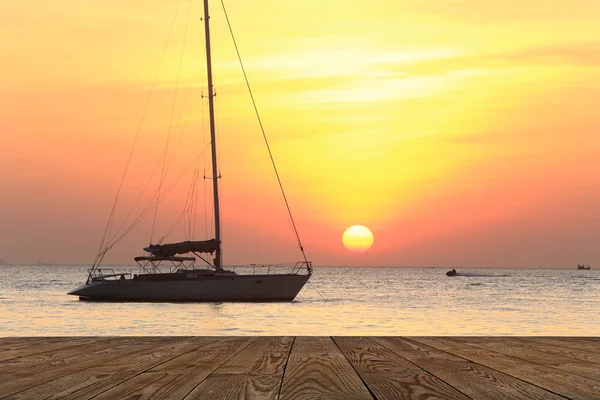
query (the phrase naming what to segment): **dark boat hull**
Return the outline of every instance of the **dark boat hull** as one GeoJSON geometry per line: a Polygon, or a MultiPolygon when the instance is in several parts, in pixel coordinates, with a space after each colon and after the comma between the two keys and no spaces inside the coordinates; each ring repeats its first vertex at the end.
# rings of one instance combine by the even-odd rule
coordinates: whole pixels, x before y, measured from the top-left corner
{"type": "Polygon", "coordinates": [[[104,301],[163,302],[286,302],[294,300],[311,275],[287,274],[278,275],[248,275],[210,276],[194,279],[185,279],[147,280],[133,279],[96,281],[73,290],[67,294],[79,296],[81,300],[96,301],[104,301]]]}

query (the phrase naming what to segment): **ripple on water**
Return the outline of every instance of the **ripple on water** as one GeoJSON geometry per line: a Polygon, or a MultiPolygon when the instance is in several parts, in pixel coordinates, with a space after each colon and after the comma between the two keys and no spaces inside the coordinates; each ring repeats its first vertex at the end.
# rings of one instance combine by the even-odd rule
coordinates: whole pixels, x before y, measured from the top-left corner
{"type": "Polygon", "coordinates": [[[449,279],[441,269],[391,268],[317,268],[310,281],[328,301],[322,301],[320,295],[310,286],[305,287],[294,302],[265,304],[223,303],[96,303],[82,302],[65,292],[81,284],[86,267],[58,266],[41,270],[36,266],[13,268],[9,266],[0,269],[1,316],[0,335],[214,335],[471,335],[479,334],[494,335],[536,334],[541,335],[596,335],[600,328],[597,298],[600,288],[600,272],[592,270],[578,276],[569,270],[481,270],[460,268],[467,276],[449,279]],[[41,282],[39,277],[54,274],[52,279],[41,282]]]}

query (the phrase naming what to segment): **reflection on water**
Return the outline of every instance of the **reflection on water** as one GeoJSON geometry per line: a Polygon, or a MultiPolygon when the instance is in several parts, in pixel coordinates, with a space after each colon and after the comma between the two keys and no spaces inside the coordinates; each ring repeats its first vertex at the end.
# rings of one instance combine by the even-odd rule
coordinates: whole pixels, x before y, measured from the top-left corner
{"type": "Polygon", "coordinates": [[[446,269],[390,268],[346,268],[338,267],[316,268],[311,282],[328,301],[323,302],[312,286],[307,284],[293,303],[101,303],[81,302],[65,293],[80,285],[85,278],[86,266],[1,266],[0,271],[0,336],[85,335],[576,335],[600,335],[600,270],[589,271],[536,269],[522,270],[460,270],[467,276],[445,277],[446,269]]]}

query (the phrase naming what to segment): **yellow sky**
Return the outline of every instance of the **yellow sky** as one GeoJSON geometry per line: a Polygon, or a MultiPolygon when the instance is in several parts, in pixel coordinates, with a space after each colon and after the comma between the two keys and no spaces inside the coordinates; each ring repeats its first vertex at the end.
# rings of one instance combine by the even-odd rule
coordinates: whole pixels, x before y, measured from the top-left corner
{"type": "MultiPolygon", "coordinates": [[[[600,88],[599,2],[594,0],[509,2],[469,0],[340,1],[228,0],[226,5],[254,93],[309,257],[321,265],[440,265],[572,267],[576,262],[600,263],[594,240],[600,232],[600,160],[600,118],[595,98],[600,88]],[[354,255],[342,246],[341,236],[348,225],[368,225],[376,237],[370,251],[354,255]]],[[[140,139],[126,182],[119,217],[124,217],[144,186],[165,146],[173,113],[168,158],[175,157],[165,181],[173,181],[207,142],[206,92],[201,1],[89,1],[59,0],[35,5],[16,2],[4,7],[0,35],[3,39],[0,108],[0,257],[12,262],[84,263],[92,260],[153,82],[157,78],[140,132],[140,139]]],[[[222,171],[225,263],[294,261],[298,254],[219,3],[211,3],[219,150],[222,171]]],[[[158,230],[165,230],[182,209],[190,182],[186,175],[158,210],[158,230]]],[[[115,251],[112,262],[129,262],[150,239],[151,220],[145,220],[115,251]]],[[[204,193],[201,189],[198,224],[205,235],[204,193]]],[[[147,193],[156,191],[156,179],[152,180],[147,193]]]]}

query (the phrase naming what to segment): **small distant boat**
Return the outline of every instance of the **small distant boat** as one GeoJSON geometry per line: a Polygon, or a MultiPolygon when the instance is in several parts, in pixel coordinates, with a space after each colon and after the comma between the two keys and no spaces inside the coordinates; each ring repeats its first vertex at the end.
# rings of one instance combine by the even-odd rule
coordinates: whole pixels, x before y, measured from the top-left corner
{"type": "Polygon", "coordinates": [[[589,266],[586,266],[583,264],[578,264],[577,269],[578,270],[589,270],[592,268],[588,265],[589,266]]]}
{"type": "Polygon", "coordinates": [[[449,276],[455,276],[457,275],[457,271],[455,269],[451,269],[453,270],[447,272],[446,275],[449,276]]]}

